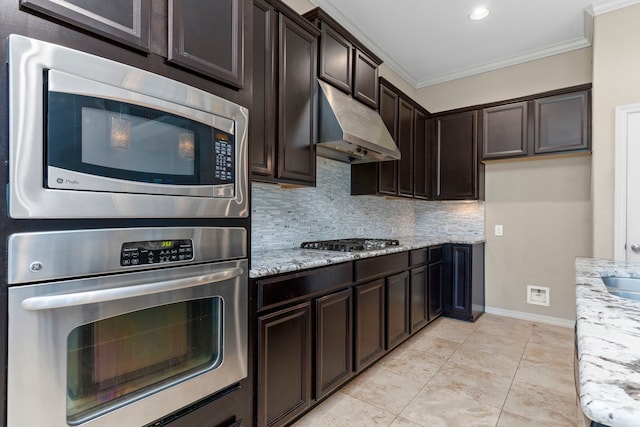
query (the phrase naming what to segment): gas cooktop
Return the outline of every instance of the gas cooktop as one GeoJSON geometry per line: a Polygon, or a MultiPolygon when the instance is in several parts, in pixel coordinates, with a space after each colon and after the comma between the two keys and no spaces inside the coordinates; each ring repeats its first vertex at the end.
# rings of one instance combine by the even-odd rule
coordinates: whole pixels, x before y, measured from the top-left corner
{"type": "Polygon", "coordinates": [[[314,249],[340,251],[345,252],[381,249],[391,246],[399,246],[399,240],[389,239],[361,238],[351,238],[349,239],[342,239],[319,241],[303,242],[300,247],[303,249],[314,249]]]}

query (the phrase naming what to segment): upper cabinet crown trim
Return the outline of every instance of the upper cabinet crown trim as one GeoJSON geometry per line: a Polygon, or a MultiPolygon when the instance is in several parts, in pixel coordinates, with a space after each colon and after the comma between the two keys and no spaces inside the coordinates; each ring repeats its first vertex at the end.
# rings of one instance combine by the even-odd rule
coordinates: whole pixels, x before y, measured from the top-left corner
{"type": "Polygon", "coordinates": [[[363,52],[379,66],[384,61],[377,56],[377,55],[361,42],[343,26],[340,24],[332,17],[323,10],[317,7],[303,14],[302,16],[311,22],[318,20],[327,24],[342,36],[352,42],[354,46],[363,52]]]}

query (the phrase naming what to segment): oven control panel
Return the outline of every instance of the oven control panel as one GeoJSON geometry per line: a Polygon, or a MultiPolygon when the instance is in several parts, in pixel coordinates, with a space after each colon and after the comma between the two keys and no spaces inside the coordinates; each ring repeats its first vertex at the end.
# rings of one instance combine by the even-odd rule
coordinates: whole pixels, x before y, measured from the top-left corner
{"type": "Polygon", "coordinates": [[[125,267],[130,266],[142,265],[193,260],[193,244],[191,240],[158,240],[156,241],[128,242],[122,245],[120,261],[120,265],[125,267]]]}

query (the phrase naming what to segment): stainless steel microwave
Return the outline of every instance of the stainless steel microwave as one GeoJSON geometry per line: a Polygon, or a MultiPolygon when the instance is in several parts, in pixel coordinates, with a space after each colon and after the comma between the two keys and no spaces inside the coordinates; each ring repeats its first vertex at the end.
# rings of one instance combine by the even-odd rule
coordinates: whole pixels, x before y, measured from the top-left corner
{"type": "Polygon", "coordinates": [[[143,218],[248,217],[248,164],[247,143],[248,113],[247,109],[209,93],[162,76],[83,52],[17,35],[10,35],[8,42],[9,85],[9,214],[15,218],[143,218]]]}

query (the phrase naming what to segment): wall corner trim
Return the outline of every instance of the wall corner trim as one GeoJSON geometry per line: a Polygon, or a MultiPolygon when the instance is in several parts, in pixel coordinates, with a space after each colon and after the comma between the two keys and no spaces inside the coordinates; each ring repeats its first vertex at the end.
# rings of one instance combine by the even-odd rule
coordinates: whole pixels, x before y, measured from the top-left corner
{"type": "Polygon", "coordinates": [[[589,14],[595,16],[606,13],[636,4],[640,3],[640,0],[602,0],[594,2],[591,6],[586,9],[589,14]]]}
{"type": "Polygon", "coordinates": [[[534,322],[547,324],[569,328],[573,328],[575,324],[575,320],[559,318],[555,317],[524,312],[503,309],[495,307],[487,307],[484,308],[486,313],[534,322]]]}

